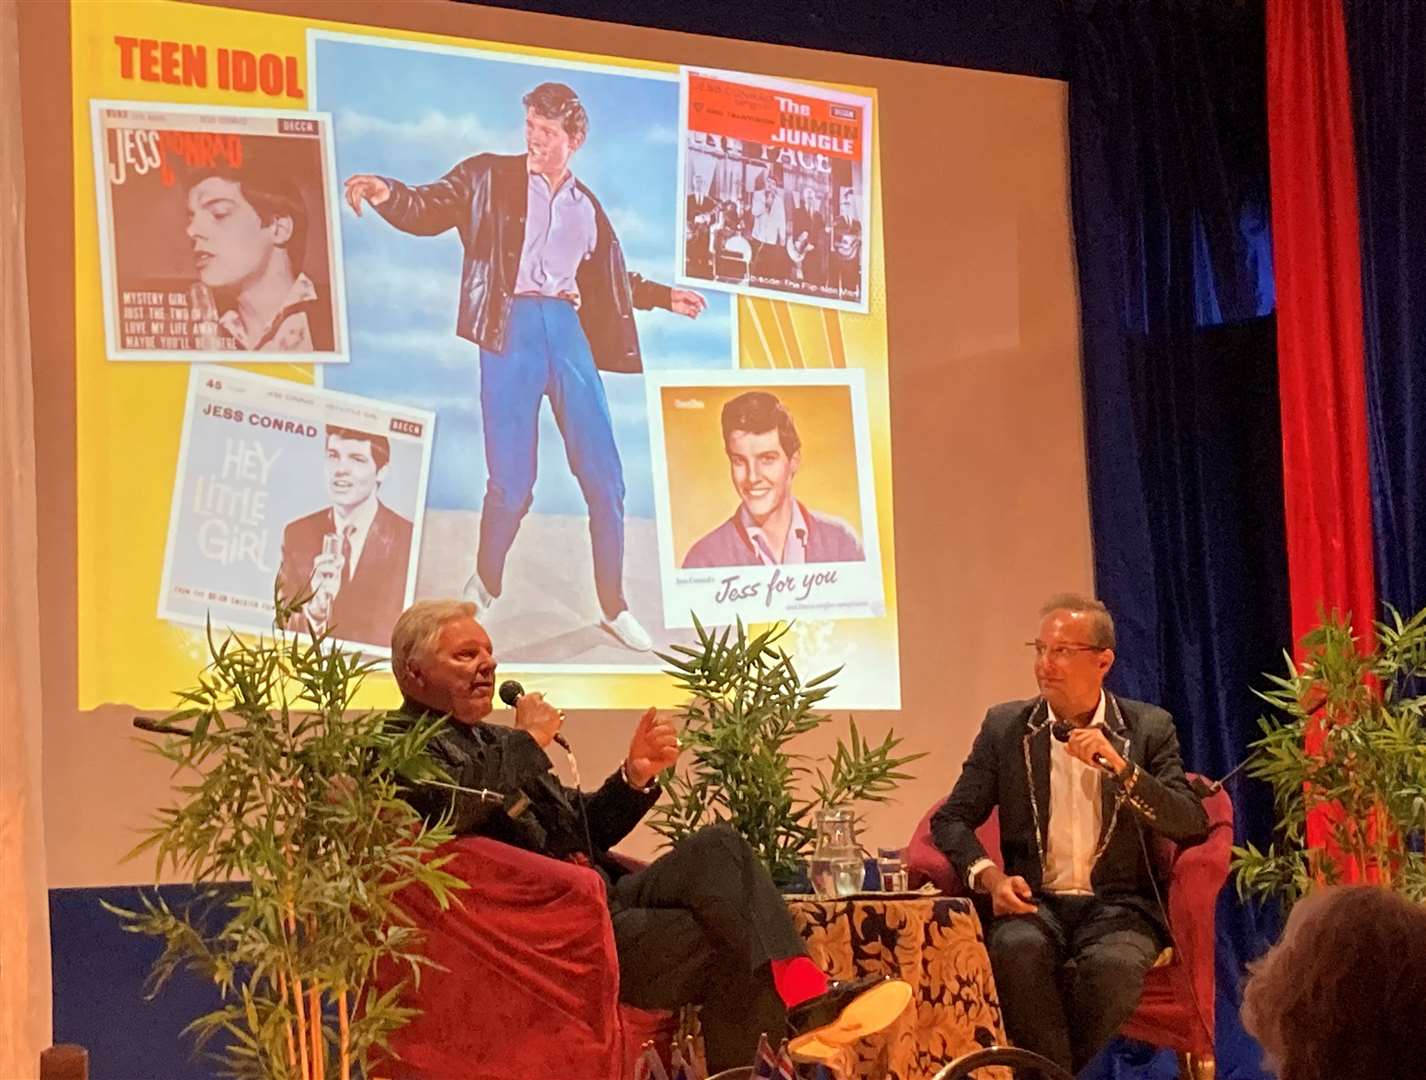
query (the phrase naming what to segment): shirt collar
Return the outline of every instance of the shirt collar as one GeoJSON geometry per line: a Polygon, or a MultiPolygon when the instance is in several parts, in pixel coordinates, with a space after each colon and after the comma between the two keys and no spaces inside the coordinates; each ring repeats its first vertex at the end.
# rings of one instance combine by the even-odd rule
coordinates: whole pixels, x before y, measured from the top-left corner
{"type": "MultiPolygon", "coordinates": [[[[1105,720],[1106,714],[1106,696],[1102,689],[1093,717],[1087,726],[1107,728],[1105,720]]],[[[1046,699],[1045,704],[1049,723],[1052,727],[1059,719],[1046,699]]]]}
{"type": "Polygon", "coordinates": [[[551,189],[548,178],[541,174],[529,169],[527,156],[526,163],[527,175],[529,184],[540,183],[551,199],[567,191],[574,200],[578,201],[583,200],[584,196],[581,186],[572,170],[568,170],[558,188],[551,189]]]}
{"type": "Polygon", "coordinates": [[[463,733],[484,743],[490,741],[490,729],[494,726],[483,720],[470,725],[458,722],[448,713],[439,711],[403,694],[403,699],[398,711],[404,716],[417,721],[436,719],[444,720],[447,728],[463,733]]]}
{"type": "MultiPolygon", "coordinates": [[[[738,510],[739,522],[743,527],[750,541],[756,542],[760,540],[770,553],[772,546],[763,527],[755,523],[745,504],[740,501],[738,510]]],[[[788,538],[796,537],[804,546],[807,539],[808,527],[799,502],[794,498],[792,502],[792,513],[789,529],[788,538]]]]}
{"type": "Polygon", "coordinates": [[[248,334],[236,307],[223,312],[218,319],[221,326],[245,348],[250,349],[265,339],[287,316],[294,307],[317,300],[318,296],[315,286],[305,273],[299,273],[293,281],[285,295],[278,311],[265,327],[255,334],[248,334]]]}
{"type": "Polygon", "coordinates": [[[358,533],[364,536],[368,533],[376,515],[378,504],[378,499],[374,493],[347,516],[338,508],[333,506],[334,523],[339,534],[346,525],[355,526],[358,533]]]}

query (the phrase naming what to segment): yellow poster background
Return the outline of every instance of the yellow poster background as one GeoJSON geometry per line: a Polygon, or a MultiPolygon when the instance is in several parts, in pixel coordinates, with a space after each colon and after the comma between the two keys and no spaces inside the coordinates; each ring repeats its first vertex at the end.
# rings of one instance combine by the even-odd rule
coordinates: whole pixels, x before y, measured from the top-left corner
{"type": "Polygon", "coordinates": [[[680,566],[689,549],[698,539],[728,519],[740,502],[732,483],[721,425],[721,410],[729,400],[752,389],[764,389],[774,394],[789,412],[801,443],[800,464],[792,485],[795,498],[810,509],[841,519],[861,538],[861,508],[850,389],[840,385],[790,385],[771,383],[767,386],[667,387],[661,389],[665,453],[669,478],[669,501],[675,564],[680,566]],[[695,400],[702,408],[688,407],[695,400]]]}

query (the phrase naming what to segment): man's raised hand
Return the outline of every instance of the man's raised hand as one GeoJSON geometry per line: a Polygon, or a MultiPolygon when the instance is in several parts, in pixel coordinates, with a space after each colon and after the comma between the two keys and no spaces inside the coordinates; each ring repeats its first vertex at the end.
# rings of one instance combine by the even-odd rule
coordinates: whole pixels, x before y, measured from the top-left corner
{"type": "Polygon", "coordinates": [[[369,174],[355,174],[345,181],[345,199],[359,218],[362,213],[362,201],[364,200],[374,206],[380,206],[389,198],[391,193],[389,185],[380,177],[369,174]]]}
{"type": "Polygon", "coordinates": [[[679,754],[677,733],[670,721],[658,717],[657,710],[651,707],[642,716],[635,730],[625,764],[625,775],[633,786],[642,788],[662,771],[675,763],[679,754]]]}

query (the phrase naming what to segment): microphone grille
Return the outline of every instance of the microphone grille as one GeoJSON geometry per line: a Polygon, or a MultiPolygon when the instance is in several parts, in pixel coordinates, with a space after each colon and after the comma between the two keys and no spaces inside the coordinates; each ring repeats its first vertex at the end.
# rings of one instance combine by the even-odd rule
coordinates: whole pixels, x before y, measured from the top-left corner
{"type": "Polygon", "coordinates": [[[1051,730],[1053,736],[1058,742],[1067,743],[1071,733],[1071,729],[1068,723],[1061,721],[1057,721],[1052,725],[1051,730]]]}
{"type": "Polygon", "coordinates": [[[514,707],[519,698],[525,693],[521,682],[511,679],[503,682],[499,687],[498,694],[501,700],[510,707],[514,707]]]}

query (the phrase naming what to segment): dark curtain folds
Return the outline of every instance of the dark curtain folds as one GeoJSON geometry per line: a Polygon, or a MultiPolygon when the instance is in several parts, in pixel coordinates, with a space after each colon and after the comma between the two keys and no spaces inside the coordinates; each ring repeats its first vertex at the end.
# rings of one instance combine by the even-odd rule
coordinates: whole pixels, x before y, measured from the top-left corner
{"type": "MultiPolygon", "coordinates": [[[[1189,768],[1217,776],[1244,758],[1260,708],[1251,691],[1266,670],[1277,670],[1289,638],[1272,275],[1268,232],[1264,30],[1261,6],[1213,0],[1081,0],[1073,6],[1069,114],[1073,217],[1080,284],[1087,454],[1097,589],[1120,623],[1120,646],[1111,684],[1125,694],[1160,703],[1174,712],[1189,768]]],[[[1219,1076],[1261,1077],[1257,1052],[1237,1024],[1238,987],[1245,962],[1264,948],[1254,912],[1236,906],[1228,889],[1220,906],[1219,1076]]],[[[1258,784],[1232,788],[1240,836],[1265,841],[1271,828],[1271,803],[1258,784]]],[[[1158,1075],[1121,1054],[1099,1064],[1099,1075],[1158,1075]]]]}
{"type": "Polygon", "coordinates": [[[1426,4],[1387,0],[1344,0],[1357,163],[1369,461],[1377,586],[1380,599],[1406,613],[1426,606],[1426,106],[1426,4]]]}

